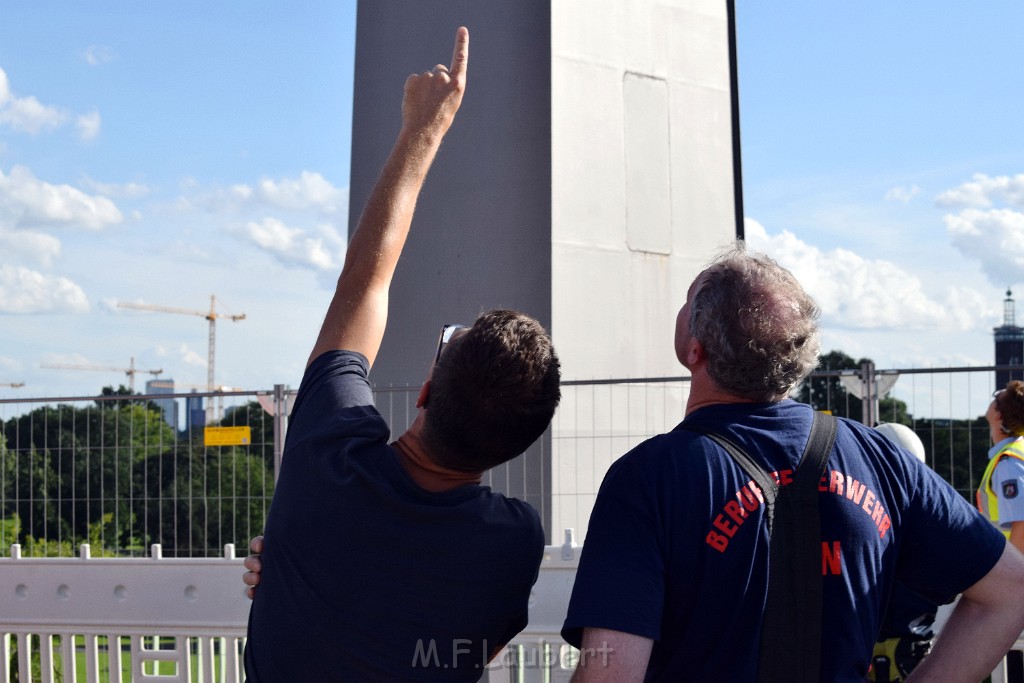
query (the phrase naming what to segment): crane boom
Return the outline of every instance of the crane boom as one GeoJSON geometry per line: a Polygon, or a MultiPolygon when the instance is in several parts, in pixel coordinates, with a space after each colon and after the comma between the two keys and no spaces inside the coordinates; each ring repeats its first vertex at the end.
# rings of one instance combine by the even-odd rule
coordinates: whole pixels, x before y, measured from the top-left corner
{"type": "MultiPolygon", "coordinates": [[[[205,311],[134,302],[118,302],[116,307],[167,313],[199,316],[209,321],[208,344],[207,391],[215,391],[215,365],[216,321],[219,317],[234,322],[246,319],[245,313],[235,315],[216,312],[215,295],[211,295],[209,311],[205,311]]],[[[208,420],[213,416],[208,414],[208,420]]]]}
{"type": "Polygon", "coordinates": [[[41,364],[41,368],[110,372],[123,372],[129,377],[129,390],[134,393],[134,376],[138,373],[142,373],[151,374],[157,376],[164,371],[161,369],[154,369],[144,370],[135,368],[134,357],[132,357],[128,368],[111,367],[87,364],[41,364]]]}

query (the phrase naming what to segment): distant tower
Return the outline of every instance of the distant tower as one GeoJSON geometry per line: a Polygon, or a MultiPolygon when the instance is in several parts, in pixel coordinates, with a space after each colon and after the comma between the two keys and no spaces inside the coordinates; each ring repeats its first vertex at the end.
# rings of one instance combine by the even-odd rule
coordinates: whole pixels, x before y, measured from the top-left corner
{"type": "MultiPolygon", "coordinates": [[[[995,354],[995,365],[1000,366],[1020,366],[1024,361],[1024,328],[1015,325],[1015,303],[1012,297],[1012,292],[1008,287],[1004,304],[1004,318],[1003,325],[994,328],[995,354]]],[[[1007,382],[1014,379],[1024,379],[1024,370],[1018,369],[1011,370],[997,370],[995,376],[997,389],[1006,386],[1007,382]]]]}

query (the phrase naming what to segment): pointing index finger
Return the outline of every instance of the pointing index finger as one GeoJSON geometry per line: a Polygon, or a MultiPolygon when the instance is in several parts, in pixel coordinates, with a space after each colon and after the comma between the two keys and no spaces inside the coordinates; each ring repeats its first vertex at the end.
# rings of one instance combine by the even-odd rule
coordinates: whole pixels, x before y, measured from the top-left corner
{"type": "Polygon", "coordinates": [[[453,79],[463,81],[465,77],[468,65],[469,37],[468,29],[462,25],[457,30],[451,65],[449,72],[453,79]]]}

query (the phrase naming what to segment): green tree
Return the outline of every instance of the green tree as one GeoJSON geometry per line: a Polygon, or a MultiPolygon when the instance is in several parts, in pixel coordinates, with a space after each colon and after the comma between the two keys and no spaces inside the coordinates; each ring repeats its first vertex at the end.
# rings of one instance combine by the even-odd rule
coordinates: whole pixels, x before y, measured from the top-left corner
{"type": "Polygon", "coordinates": [[[97,401],[97,405],[80,408],[70,405],[44,406],[6,422],[4,432],[7,444],[3,481],[5,506],[3,517],[16,512],[22,519],[22,535],[57,541],[87,538],[91,524],[101,521],[107,512],[113,515],[111,523],[103,525],[102,544],[112,548],[121,548],[143,542],[133,516],[133,481],[150,455],[161,452],[174,442],[174,432],[163,420],[159,410],[143,402],[128,399],[121,401],[97,401]]]}
{"type": "MultiPolygon", "coordinates": [[[[846,390],[839,377],[829,373],[833,371],[860,371],[862,364],[873,362],[865,358],[857,360],[841,351],[833,350],[821,356],[818,367],[815,372],[802,383],[795,396],[797,400],[809,404],[817,410],[829,411],[835,415],[863,422],[863,405],[861,400],[846,390]]],[[[894,398],[881,398],[878,402],[878,422],[897,422],[908,425],[912,424],[905,402],[894,398]]]]}
{"type": "Polygon", "coordinates": [[[204,447],[198,444],[191,445],[152,457],[147,463],[146,491],[140,498],[146,501],[146,526],[150,540],[161,543],[164,556],[172,557],[201,556],[219,556],[225,543],[234,543],[239,550],[245,550],[250,538],[261,531],[273,489],[273,471],[260,456],[250,454],[245,447],[204,447]]]}

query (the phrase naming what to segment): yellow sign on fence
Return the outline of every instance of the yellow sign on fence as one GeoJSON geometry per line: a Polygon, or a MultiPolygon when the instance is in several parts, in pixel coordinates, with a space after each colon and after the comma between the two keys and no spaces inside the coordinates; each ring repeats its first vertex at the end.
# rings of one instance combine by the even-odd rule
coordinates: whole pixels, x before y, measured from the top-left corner
{"type": "Polygon", "coordinates": [[[213,446],[222,446],[249,445],[251,442],[251,428],[248,426],[235,426],[231,427],[204,427],[204,445],[208,447],[213,446]]]}

